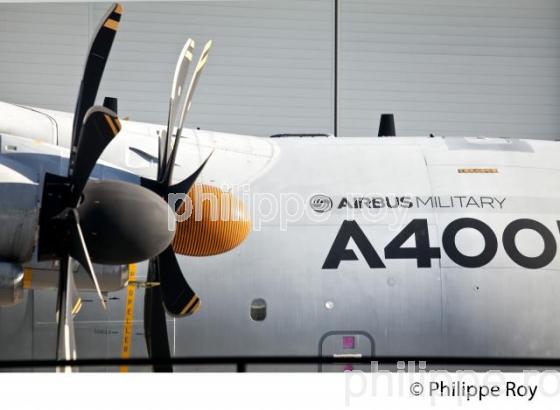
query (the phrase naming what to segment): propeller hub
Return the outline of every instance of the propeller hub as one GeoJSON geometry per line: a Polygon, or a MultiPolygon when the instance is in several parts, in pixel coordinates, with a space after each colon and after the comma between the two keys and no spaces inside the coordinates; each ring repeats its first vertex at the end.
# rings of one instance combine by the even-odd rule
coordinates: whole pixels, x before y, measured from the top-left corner
{"type": "Polygon", "coordinates": [[[173,212],[164,200],[152,192],[136,185],[120,181],[106,181],[89,181],[84,190],[82,200],[78,207],[80,223],[90,256],[93,263],[108,264],[128,264],[148,259],[160,253],[169,246],[173,239],[175,231],[168,228],[170,221],[175,221],[173,212]]]}

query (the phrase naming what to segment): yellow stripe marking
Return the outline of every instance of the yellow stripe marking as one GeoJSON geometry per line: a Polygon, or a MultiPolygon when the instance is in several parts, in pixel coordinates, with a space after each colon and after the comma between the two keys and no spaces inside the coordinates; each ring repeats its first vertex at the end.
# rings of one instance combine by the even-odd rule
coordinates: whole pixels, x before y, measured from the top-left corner
{"type": "MultiPolygon", "coordinates": [[[[123,325],[123,333],[121,353],[121,358],[128,359],[130,356],[134,310],[135,292],[136,288],[133,282],[136,280],[137,264],[129,264],[129,282],[127,290],[127,297],[125,307],[125,315],[123,325]]],[[[120,366],[120,372],[128,372],[128,366],[120,366]]]]}
{"type": "Polygon", "coordinates": [[[194,314],[199,311],[201,304],[199,299],[198,301],[191,311],[190,314],[194,314]]]}
{"type": "Polygon", "coordinates": [[[110,29],[116,32],[119,26],[119,22],[115,20],[111,19],[108,19],[103,26],[110,29]]]}
{"type": "Polygon", "coordinates": [[[460,168],[459,170],[458,168],[458,173],[482,173],[486,174],[491,173],[498,173],[498,169],[496,168],[460,168]]]}
{"type": "Polygon", "coordinates": [[[110,29],[114,31],[117,31],[119,24],[120,23],[112,19],[108,19],[103,26],[110,29]]]}
{"type": "Polygon", "coordinates": [[[198,72],[203,69],[207,61],[208,57],[207,55],[200,60],[197,66],[195,71],[198,72]]]}
{"type": "Polygon", "coordinates": [[[109,116],[110,115],[104,114],[104,116],[112,131],[115,136],[118,132],[119,131],[113,122],[112,118],[109,116]]]}
{"type": "Polygon", "coordinates": [[[188,312],[191,307],[198,301],[199,301],[198,297],[195,295],[189,302],[181,312],[181,315],[183,315],[188,312]]]}
{"type": "Polygon", "coordinates": [[[24,289],[30,289],[32,285],[32,269],[30,268],[24,268],[24,270],[23,285],[24,289]]]}
{"type": "Polygon", "coordinates": [[[115,8],[114,12],[118,14],[122,14],[123,10],[123,8],[121,4],[117,4],[116,8],[115,8]]]}
{"type": "Polygon", "coordinates": [[[71,311],[72,316],[74,316],[78,314],[83,306],[81,297],[78,297],[78,298],[71,311]]]}
{"type": "Polygon", "coordinates": [[[114,122],[116,126],[118,131],[117,132],[121,130],[122,129],[122,125],[118,117],[116,117],[115,119],[114,117],[114,122]]]}

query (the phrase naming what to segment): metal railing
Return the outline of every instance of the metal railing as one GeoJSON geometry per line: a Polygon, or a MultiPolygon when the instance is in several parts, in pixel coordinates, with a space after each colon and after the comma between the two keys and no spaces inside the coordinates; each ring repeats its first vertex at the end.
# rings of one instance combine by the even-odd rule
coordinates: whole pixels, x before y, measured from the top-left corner
{"type": "Polygon", "coordinates": [[[60,367],[84,367],[139,366],[153,366],[151,367],[178,365],[230,365],[235,366],[237,372],[245,372],[249,365],[343,365],[370,365],[374,363],[380,366],[395,366],[399,363],[421,363],[430,368],[450,367],[462,369],[489,368],[497,370],[517,368],[526,369],[560,369],[560,358],[523,358],[513,357],[505,358],[457,357],[385,356],[353,357],[281,356],[257,356],[245,357],[230,356],[226,357],[176,357],[164,359],[150,358],[131,358],[127,359],[115,358],[83,359],[72,360],[36,359],[6,360],[0,361],[0,369],[6,370],[13,369],[45,369],[60,367]]]}

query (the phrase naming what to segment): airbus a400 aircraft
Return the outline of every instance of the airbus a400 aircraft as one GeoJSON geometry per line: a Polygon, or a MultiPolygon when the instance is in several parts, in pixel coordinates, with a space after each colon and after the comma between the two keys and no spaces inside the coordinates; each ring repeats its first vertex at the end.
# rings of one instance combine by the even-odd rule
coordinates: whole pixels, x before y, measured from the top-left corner
{"type": "MultiPolygon", "coordinates": [[[[137,357],[264,356],[399,356],[560,357],[560,323],[556,320],[560,309],[560,256],[556,255],[560,236],[560,145],[552,141],[460,137],[402,138],[262,138],[189,129],[184,126],[198,81],[208,58],[211,42],[205,46],[188,82],[195,43],[189,39],[179,57],[172,88],[167,126],[119,120],[114,100],[106,98],[104,106],[94,106],[98,87],[123,10],[116,3],[102,20],[89,52],[74,114],[0,103],[0,305],[1,359],[137,357]]],[[[380,135],[394,135],[394,127],[381,126],[380,135]]]]}

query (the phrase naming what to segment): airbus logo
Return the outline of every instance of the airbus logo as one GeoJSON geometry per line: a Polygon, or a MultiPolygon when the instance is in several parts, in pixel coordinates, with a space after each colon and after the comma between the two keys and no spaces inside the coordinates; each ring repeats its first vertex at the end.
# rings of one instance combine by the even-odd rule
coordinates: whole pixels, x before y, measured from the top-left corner
{"type": "Polygon", "coordinates": [[[318,194],[311,197],[310,206],[315,212],[322,213],[329,211],[335,207],[339,210],[344,209],[369,209],[376,210],[385,208],[392,209],[402,208],[407,209],[413,208],[420,209],[430,208],[434,209],[439,208],[461,208],[495,209],[499,210],[504,208],[506,197],[480,196],[429,196],[425,197],[415,196],[350,196],[334,197],[335,199],[323,194],[318,194]]]}
{"type": "Polygon", "coordinates": [[[313,210],[318,213],[323,213],[327,212],[331,210],[333,206],[333,202],[331,198],[325,195],[319,194],[312,196],[310,200],[310,205],[313,210]]]}

